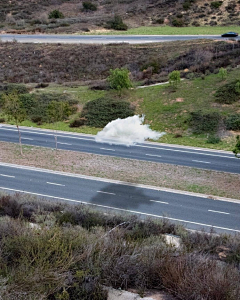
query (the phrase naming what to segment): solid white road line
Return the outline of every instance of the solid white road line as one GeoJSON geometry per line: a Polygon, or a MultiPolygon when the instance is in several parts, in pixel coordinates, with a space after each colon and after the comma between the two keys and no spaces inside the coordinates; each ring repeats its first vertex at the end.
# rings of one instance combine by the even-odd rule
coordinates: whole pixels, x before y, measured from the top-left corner
{"type": "Polygon", "coordinates": [[[147,156],[157,157],[161,157],[163,156],[157,155],[145,154],[147,156]]]}
{"type": "Polygon", "coordinates": [[[114,193],[101,191],[97,191],[98,193],[102,193],[112,195],[117,195],[114,193]]]}
{"type": "Polygon", "coordinates": [[[209,162],[196,160],[193,160],[191,161],[196,162],[209,164],[211,163],[209,162]]]}
{"type": "Polygon", "coordinates": [[[48,182],[46,182],[47,184],[60,186],[64,186],[66,185],[56,183],[48,182]]]}
{"type": "Polygon", "coordinates": [[[34,140],[31,138],[26,138],[22,137],[22,140],[34,140]]]}
{"type": "Polygon", "coordinates": [[[4,174],[0,174],[0,176],[12,178],[15,178],[15,176],[8,175],[4,174]]]}
{"type": "Polygon", "coordinates": [[[211,200],[212,201],[221,201],[235,203],[240,205],[240,199],[236,199],[214,196],[213,200],[209,195],[179,190],[175,190],[173,189],[155,186],[139,184],[110,179],[98,177],[84,175],[75,173],[71,173],[46,169],[28,166],[13,164],[8,163],[0,162],[0,166],[8,167],[11,168],[15,168],[24,170],[33,171],[51,174],[55,174],[57,175],[70,177],[79,178],[83,179],[96,181],[117,184],[127,186],[131,186],[143,189],[148,189],[165,192],[196,197],[198,197],[211,200]]]}
{"type": "Polygon", "coordinates": [[[149,200],[149,201],[163,204],[170,204],[167,202],[159,201],[153,200],[149,200]]]}
{"type": "Polygon", "coordinates": [[[207,224],[196,222],[184,220],[162,216],[151,214],[141,212],[137,211],[124,209],[108,206],[98,204],[90,203],[79,200],[57,197],[49,195],[42,194],[25,191],[21,190],[13,189],[2,187],[0,187],[0,189],[17,192],[35,195],[38,196],[45,197],[72,202],[100,207],[108,209],[112,209],[120,211],[148,216],[176,221],[184,223],[191,224],[213,228],[236,232],[240,233],[240,230],[239,230],[228,228],[207,224]]]}
{"type": "Polygon", "coordinates": [[[160,150],[170,151],[177,152],[189,153],[199,155],[203,155],[216,157],[220,157],[232,159],[237,159],[236,157],[232,156],[227,156],[215,154],[206,153],[194,151],[181,150],[177,149],[166,148],[154,146],[135,145],[133,146],[138,147],[147,148],[151,149],[149,148],[160,150]]]}
{"type": "Polygon", "coordinates": [[[210,210],[207,211],[217,213],[229,215],[230,213],[218,211],[210,210]]]}
{"type": "Polygon", "coordinates": [[[112,151],[116,151],[113,149],[103,148],[99,148],[102,150],[112,151]]]}

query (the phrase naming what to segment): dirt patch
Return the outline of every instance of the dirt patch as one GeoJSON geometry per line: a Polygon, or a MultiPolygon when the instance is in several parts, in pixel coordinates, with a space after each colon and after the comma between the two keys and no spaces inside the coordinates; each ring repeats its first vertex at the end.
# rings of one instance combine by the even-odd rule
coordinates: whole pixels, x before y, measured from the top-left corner
{"type": "Polygon", "coordinates": [[[23,147],[24,156],[21,157],[18,144],[0,142],[0,161],[3,162],[36,167],[81,174],[118,180],[133,183],[143,184],[201,193],[207,194],[210,196],[219,196],[231,198],[240,199],[240,175],[193,168],[173,165],[118,158],[71,151],[57,150],[38,147],[26,146],[23,147]]]}

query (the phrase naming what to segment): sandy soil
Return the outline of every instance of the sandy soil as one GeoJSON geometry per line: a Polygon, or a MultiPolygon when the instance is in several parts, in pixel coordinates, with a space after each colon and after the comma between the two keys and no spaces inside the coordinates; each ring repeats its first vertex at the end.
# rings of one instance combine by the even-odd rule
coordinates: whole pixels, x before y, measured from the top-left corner
{"type": "Polygon", "coordinates": [[[23,146],[24,156],[21,157],[18,144],[0,142],[0,161],[3,162],[36,167],[81,174],[119,180],[127,182],[150,185],[207,194],[209,197],[213,196],[217,196],[240,199],[240,175],[199,169],[174,165],[148,162],[97,155],[78,152],[58,150],[28,146],[23,146]]]}

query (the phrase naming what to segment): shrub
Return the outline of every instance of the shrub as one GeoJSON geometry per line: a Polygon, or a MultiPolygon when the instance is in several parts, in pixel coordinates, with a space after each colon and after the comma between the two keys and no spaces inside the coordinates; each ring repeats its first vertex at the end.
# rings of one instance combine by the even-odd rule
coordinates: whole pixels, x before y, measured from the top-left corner
{"type": "Polygon", "coordinates": [[[189,10],[191,6],[191,3],[189,1],[185,1],[183,4],[183,9],[185,10],[189,10]]]}
{"type": "Polygon", "coordinates": [[[207,143],[212,144],[218,144],[221,140],[219,137],[213,134],[210,134],[207,139],[207,143]]]}
{"type": "Polygon", "coordinates": [[[216,102],[226,104],[231,104],[239,100],[240,96],[240,91],[238,87],[240,80],[235,80],[234,82],[228,83],[224,85],[219,88],[218,89],[215,94],[216,102]]]}
{"type": "Polygon", "coordinates": [[[240,114],[232,114],[234,115],[230,115],[226,120],[226,129],[229,130],[233,130],[235,131],[240,130],[240,114]]]}
{"type": "Polygon", "coordinates": [[[211,8],[218,8],[222,5],[223,1],[215,1],[211,2],[211,8]]]}
{"type": "Polygon", "coordinates": [[[182,19],[176,18],[172,20],[172,25],[176,27],[183,27],[184,25],[184,20],[182,19]]]}
{"type": "Polygon", "coordinates": [[[202,133],[211,132],[216,132],[217,129],[221,118],[220,114],[217,112],[213,112],[205,113],[201,111],[195,111],[197,112],[192,112],[190,113],[189,124],[192,128],[193,132],[198,134],[202,133]]]}
{"type": "Polygon", "coordinates": [[[164,19],[163,18],[159,18],[155,20],[155,23],[159,24],[163,24],[164,23],[164,19]]]}
{"type": "Polygon", "coordinates": [[[169,77],[168,75],[170,85],[171,85],[176,88],[177,88],[177,87],[180,82],[180,71],[175,71],[177,70],[173,71],[169,74],[169,77]]]}
{"type": "Polygon", "coordinates": [[[125,88],[127,89],[133,86],[129,77],[129,73],[128,69],[124,68],[119,69],[118,67],[117,69],[111,70],[110,69],[110,74],[107,80],[109,83],[111,88],[120,91],[125,88]]]}
{"type": "Polygon", "coordinates": [[[96,127],[102,127],[106,126],[109,122],[118,118],[124,118],[135,115],[134,114],[134,109],[132,109],[130,103],[122,100],[100,98],[89,102],[85,105],[81,114],[81,118],[82,117],[86,118],[86,125],[96,127]]]}
{"type": "Polygon", "coordinates": [[[0,117],[0,123],[4,123],[5,122],[5,118],[4,117],[0,117]]]}
{"type": "Polygon", "coordinates": [[[49,15],[49,19],[55,19],[62,18],[60,19],[64,18],[64,17],[63,13],[58,10],[54,10],[50,12],[49,15]]]}
{"type": "Polygon", "coordinates": [[[97,9],[97,5],[96,5],[93,3],[89,1],[84,2],[82,3],[84,11],[85,10],[96,11],[97,9]]]}
{"type": "Polygon", "coordinates": [[[125,31],[129,28],[128,27],[125,23],[124,24],[122,18],[120,16],[116,15],[115,15],[113,19],[107,22],[107,26],[106,26],[107,28],[117,30],[121,30],[125,31]]]}
{"type": "Polygon", "coordinates": [[[22,84],[17,84],[12,83],[8,84],[0,84],[0,92],[7,93],[5,94],[10,94],[14,92],[18,94],[23,94],[28,93],[28,90],[26,86],[22,84]]]}
{"type": "Polygon", "coordinates": [[[80,118],[79,116],[77,117],[76,117],[70,121],[69,126],[71,128],[79,127],[84,125],[86,122],[86,118],[80,118]]]}

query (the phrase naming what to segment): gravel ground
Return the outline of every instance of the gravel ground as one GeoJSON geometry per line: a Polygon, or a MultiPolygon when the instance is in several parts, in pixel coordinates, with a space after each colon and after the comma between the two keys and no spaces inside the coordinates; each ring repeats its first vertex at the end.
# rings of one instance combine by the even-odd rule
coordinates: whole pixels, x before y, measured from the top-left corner
{"type": "Polygon", "coordinates": [[[119,180],[127,182],[150,185],[206,194],[210,196],[217,196],[240,199],[240,175],[214,171],[205,170],[175,165],[147,162],[135,160],[110,157],[71,151],[55,150],[45,148],[28,146],[23,146],[24,157],[21,157],[18,144],[0,142],[0,161],[3,162],[36,167],[81,174],[119,180]]]}

